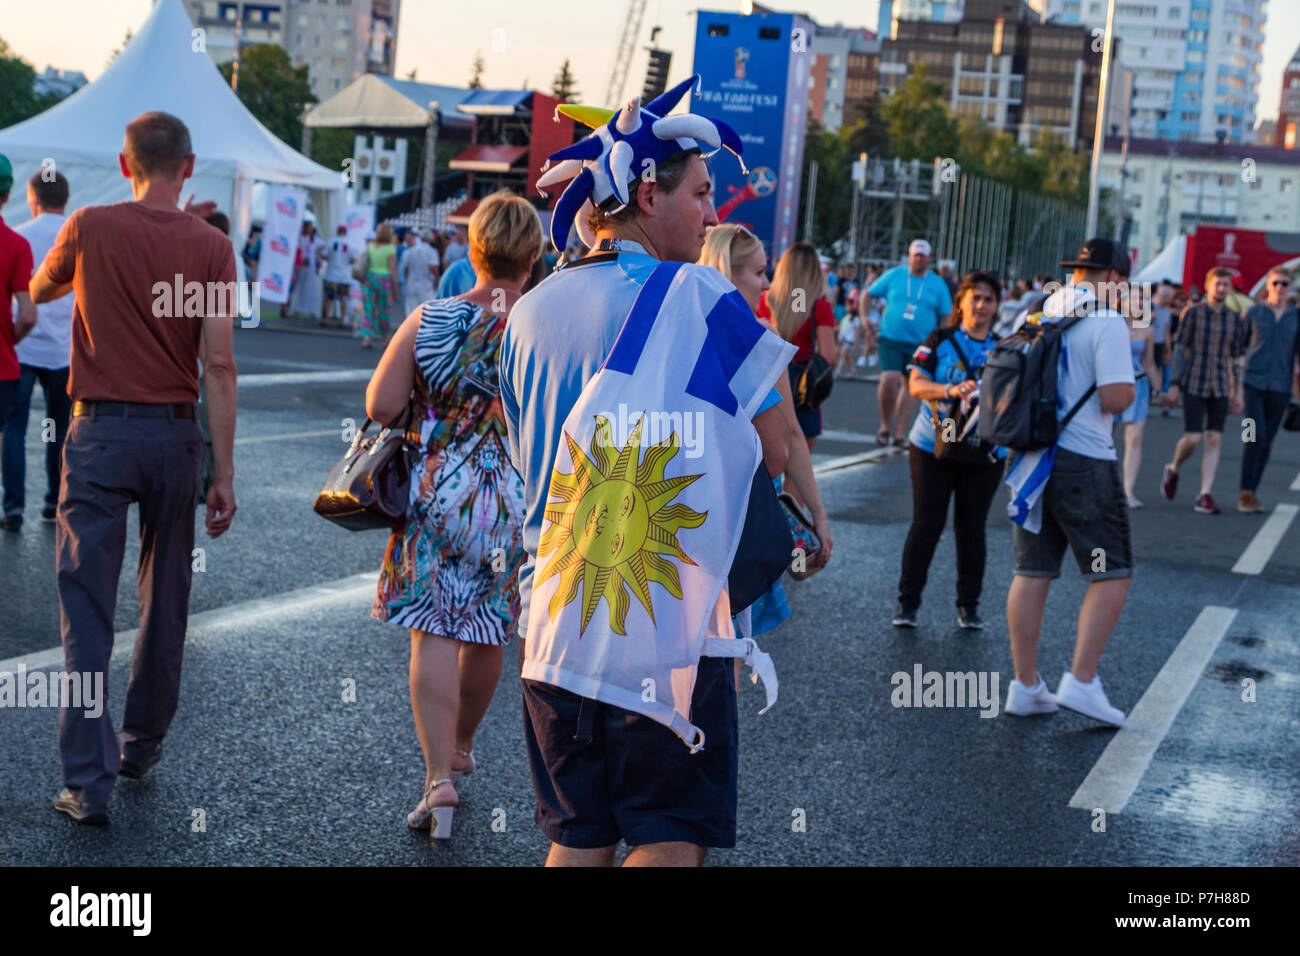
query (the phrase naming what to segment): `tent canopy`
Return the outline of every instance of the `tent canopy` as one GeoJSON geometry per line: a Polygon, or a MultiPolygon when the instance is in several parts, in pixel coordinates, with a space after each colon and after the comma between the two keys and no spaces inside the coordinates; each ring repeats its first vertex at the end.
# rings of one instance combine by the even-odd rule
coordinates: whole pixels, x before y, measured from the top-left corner
{"type": "Polygon", "coordinates": [[[366,74],[310,110],[304,121],[309,127],[394,128],[422,129],[428,126],[430,103],[438,103],[439,126],[468,129],[472,126],[473,118],[459,111],[459,106],[474,90],[421,83],[374,74],[366,74]]]}
{"type": "Polygon", "coordinates": [[[1187,241],[1186,235],[1178,235],[1153,259],[1133,276],[1131,282],[1157,283],[1166,278],[1178,283],[1182,282],[1187,241]]]}
{"type": "MultiPolygon", "coordinates": [[[[131,198],[130,182],[121,175],[117,161],[127,123],[142,113],[160,110],[180,117],[189,129],[196,160],[194,174],[184,189],[200,199],[211,199],[230,214],[238,236],[247,229],[253,181],[299,185],[313,191],[313,206],[330,221],[341,213],[343,181],[340,173],[316,164],[286,144],[255,119],[229,87],[204,49],[180,0],[159,0],[139,32],[96,81],[46,111],[0,132],[0,152],[10,157],[18,184],[40,169],[46,159],[68,178],[71,194],[68,210],[131,198]],[[338,211],[326,211],[332,202],[340,206],[338,211]]],[[[16,222],[27,218],[26,204],[11,204],[16,222]]]]}

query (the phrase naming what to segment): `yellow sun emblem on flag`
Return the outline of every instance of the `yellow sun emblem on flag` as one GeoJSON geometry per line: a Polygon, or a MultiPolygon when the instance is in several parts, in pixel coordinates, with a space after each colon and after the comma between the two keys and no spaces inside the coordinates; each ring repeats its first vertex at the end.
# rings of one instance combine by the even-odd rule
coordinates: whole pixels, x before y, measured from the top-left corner
{"type": "Polygon", "coordinates": [[[539,542],[538,557],[551,556],[534,587],[559,574],[560,581],[548,607],[551,618],[581,595],[581,636],[602,597],[607,601],[611,630],[624,636],[630,589],[653,621],[654,613],[649,584],[658,583],[677,599],[683,598],[678,570],[669,557],[694,566],[675,538],[679,529],[702,526],[707,516],[671,499],[703,475],[665,478],[665,468],[682,446],[675,432],[647,449],[641,461],[642,414],[622,448],[615,447],[608,418],[598,416],[589,454],[565,431],[565,438],[574,469],[570,475],[554,470],[550,485],[551,500],[544,511],[548,525],[539,542]]]}

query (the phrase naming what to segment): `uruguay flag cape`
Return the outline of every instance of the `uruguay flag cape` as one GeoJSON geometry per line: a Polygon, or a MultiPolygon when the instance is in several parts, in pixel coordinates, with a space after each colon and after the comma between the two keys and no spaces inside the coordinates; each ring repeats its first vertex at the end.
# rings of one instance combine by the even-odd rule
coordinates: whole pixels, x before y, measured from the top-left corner
{"type": "Polygon", "coordinates": [[[714,269],[665,261],[647,279],[604,365],[588,382],[565,422],[551,478],[537,557],[522,676],[651,717],[673,729],[693,751],[704,747],[704,734],[690,722],[690,705],[701,656],[744,657],[764,679],[769,707],[777,690],[769,658],[749,639],[735,639],[724,589],[746,515],[752,479],[763,454],[752,419],[794,354],[794,348],[760,324],[735,288],[714,269]]]}

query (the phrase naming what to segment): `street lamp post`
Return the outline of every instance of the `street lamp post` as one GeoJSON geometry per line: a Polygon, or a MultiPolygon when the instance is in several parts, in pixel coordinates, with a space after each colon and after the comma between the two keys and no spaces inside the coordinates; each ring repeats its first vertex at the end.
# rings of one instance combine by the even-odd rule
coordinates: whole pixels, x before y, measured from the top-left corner
{"type": "Polygon", "coordinates": [[[1100,166],[1104,145],[1106,117],[1110,80],[1111,53],[1115,10],[1115,0],[1108,1],[1101,74],[1090,175],[1090,183],[1086,235],[1093,236],[1096,232],[1098,215],[1100,166]]]}

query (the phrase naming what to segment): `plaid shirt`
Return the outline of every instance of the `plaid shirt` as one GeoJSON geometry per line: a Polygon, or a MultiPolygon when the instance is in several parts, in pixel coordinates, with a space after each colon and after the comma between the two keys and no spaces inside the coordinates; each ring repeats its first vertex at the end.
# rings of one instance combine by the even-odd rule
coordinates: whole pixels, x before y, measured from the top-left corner
{"type": "Polygon", "coordinates": [[[1203,397],[1229,397],[1231,360],[1245,355],[1250,341],[1252,325],[1225,304],[1215,307],[1206,301],[1185,308],[1179,323],[1176,344],[1181,357],[1172,380],[1188,394],[1203,397]]]}

